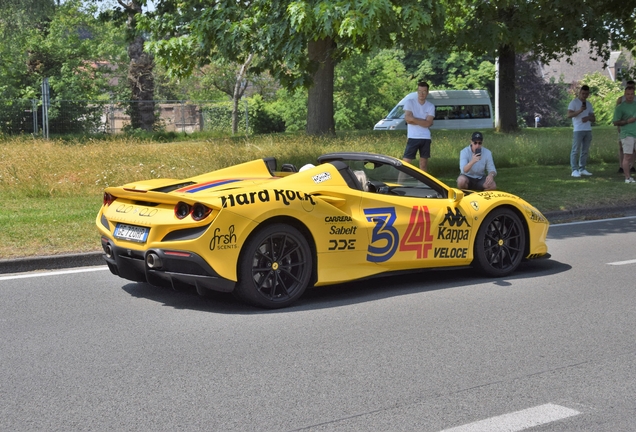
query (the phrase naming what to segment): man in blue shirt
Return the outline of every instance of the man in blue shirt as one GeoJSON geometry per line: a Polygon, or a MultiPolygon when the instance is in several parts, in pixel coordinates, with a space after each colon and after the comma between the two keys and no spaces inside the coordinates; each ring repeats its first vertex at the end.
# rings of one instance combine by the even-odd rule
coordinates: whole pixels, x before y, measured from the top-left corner
{"type": "Polygon", "coordinates": [[[481,191],[496,190],[496,185],[494,178],[497,174],[492,155],[490,151],[482,146],[483,142],[483,136],[481,132],[473,132],[471,139],[471,144],[465,148],[460,153],[460,174],[457,180],[457,188],[462,189],[481,191]]]}

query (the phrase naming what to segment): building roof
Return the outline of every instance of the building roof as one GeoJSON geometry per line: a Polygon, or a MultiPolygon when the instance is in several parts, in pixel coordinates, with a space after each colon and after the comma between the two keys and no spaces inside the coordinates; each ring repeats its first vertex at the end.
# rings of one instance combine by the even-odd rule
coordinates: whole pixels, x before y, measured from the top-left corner
{"type": "Polygon", "coordinates": [[[590,53],[590,44],[586,41],[580,41],[577,46],[580,49],[570,57],[572,64],[568,63],[566,57],[541,65],[541,71],[545,80],[548,81],[553,78],[558,82],[562,76],[564,83],[578,82],[587,74],[591,74],[598,72],[608,77],[614,81],[616,78],[615,70],[621,51],[612,51],[607,64],[600,58],[593,59],[594,55],[590,53]]]}

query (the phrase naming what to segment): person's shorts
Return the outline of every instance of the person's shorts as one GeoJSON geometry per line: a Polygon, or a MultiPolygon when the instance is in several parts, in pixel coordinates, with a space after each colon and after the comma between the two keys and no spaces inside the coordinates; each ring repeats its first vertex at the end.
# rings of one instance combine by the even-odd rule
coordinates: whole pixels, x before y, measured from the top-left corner
{"type": "Polygon", "coordinates": [[[636,138],[629,136],[627,137],[622,139],[621,141],[623,149],[623,153],[626,154],[632,154],[635,152],[636,142],[636,138]]]}
{"type": "Polygon", "coordinates": [[[469,184],[467,189],[470,190],[479,191],[483,191],[484,189],[484,185],[486,178],[486,176],[479,178],[475,178],[467,176],[463,174],[459,174],[467,179],[468,179],[469,184]]]}
{"type": "Polygon", "coordinates": [[[404,153],[403,158],[412,160],[416,157],[418,150],[420,154],[420,157],[426,159],[430,158],[430,153],[431,139],[424,139],[408,138],[406,146],[404,153]]]}

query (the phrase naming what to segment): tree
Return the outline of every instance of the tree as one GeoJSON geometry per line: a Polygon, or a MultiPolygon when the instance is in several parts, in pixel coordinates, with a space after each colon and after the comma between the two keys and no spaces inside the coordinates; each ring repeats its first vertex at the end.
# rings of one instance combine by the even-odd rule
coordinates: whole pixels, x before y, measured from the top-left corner
{"type": "Polygon", "coordinates": [[[487,53],[499,58],[499,101],[501,128],[504,132],[517,130],[515,79],[515,62],[517,54],[530,53],[533,58],[544,62],[573,54],[580,39],[590,41],[593,54],[608,59],[611,45],[617,46],[621,44],[631,47],[635,42],[634,8],[625,7],[625,3],[617,0],[587,0],[583,2],[573,2],[566,0],[442,0],[448,16],[445,25],[445,30],[438,39],[438,46],[447,47],[453,46],[478,54],[487,53]]]}
{"type": "Polygon", "coordinates": [[[238,64],[231,62],[218,61],[214,62],[206,68],[206,74],[209,75],[209,80],[214,87],[226,94],[232,99],[232,134],[236,134],[238,131],[239,102],[245,93],[249,82],[246,78],[248,74],[248,69],[254,58],[254,55],[250,53],[243,64],[238,64]]]}
{"type": "Polygon", "coordinates": [[[562,82],[546,82],[539,73],[541,67],[537,62],[530,60],[527,56],[517,55],[516,63],[516,96],[518,108],[517,113],[523,120],[525,125],[534,125],[536,115],[540,116],[542,126],[562,126],[570,124],[567,118],[567,108],[570,96],[567,91],[568,85],[562,82]]]}
{"type": "Polygon", "coordinates": [[[355,54],[340,62],[335,69],[334,101],[335,111],[334,115],[337,129],[342,130],[352,130],[371,129],[377,121],[383,118],[395,104],[409,92],[413,91],[413,83],[406,71],[401,61],[404,55],[403,51],[394,49],[392,50],[381,50],[368,54],[355,54]]]}
{"type": "MultiPolygon", "coordinates": [[[[624,95],[624,90],[619,82],[613,81],[599,72],[591,74],[586,74],[580,82],[581,85],[588,85],[590,88],[590,95],[589,99],[593,106],[596,119],[595,123],[601,125],[611,125],[612,123],[617,97],[624,95]]],[[[575,98],[578,88],[571,88],[571,98],[575,98]]]]}
{"type": "Polygon", "coordinates": [[[26,71],[27,53],[30,48],[26,48],[28,36],[45,30],[55,10],[55,3],[51,0],[1,0],[0,5],[0,36],[2,40],[0,47],[0,98],[7,99],[21,97],[33,97],[35,94],[26,94],[22,89],[32,81],[27,75],[26,71]]]}
{"type": "Polygon", "coordinates": [[[430,48],[423,51],[410,52],[405,58],[405,65],[412,75],[428,82],[431,86],[431,90],[444,89],[468,90],[473,89],[487,89],[492,96],[494,92],[494,85],[495,73],[494,58],[488,55],[477,56],[470,52],[458,51],[451,47],[450,51],[442,52],[434,48],[430,48]]]}
{"type": "Polygon", "coordinates": [[[146,5],[146,0],[116,0],[122,8],[126,18],[126,24],[128,44],[129,65],[127,78],[130,92],[131,104],[129,110],[132,128],[152,131],[155,123],[154,80],[153,70],[154,66],[154,60],[151,54],[144,50],[145,39],[142,33],[137,30],[137,19],[143,12],[142,7],[146,5]]]}
{"type": "Polygon", "coordinates": [[[190,73],[196,64],[208,63],[211,58],[221,58],[243,64],[252,53],[263,59],[259,66],[252,68],[257,72],[266,67],[288,90],[304,86],[309,88],[307,124],[307,133],[312,135],[331,134],[335,133],[333,89],[335,64],[357,51],[367,52],[374,48],[392,47],[400,43],[410,46],[420,46],[432,37],[442,22],[442,10],[437,2],[430,0],[254,0],[244,3],[231,0],[160,0],[156,10],[160,11],[154,20],[146,20],[145,27],[155,36],[150,48],[158,60],[179,73],[190,73]]]}
{"type": "MultiPolygon", "coordinates": [[[[51,126],[50,131],[54,133],[87,131],[93,129],[99,118],[97,107],[87,101],[95,100],[109,90],[108,79],[112,71],[104,66],[104,61],[118,61],[119,41],[112,25],[101,23],[94,16],[95,9],[85,7],[80,0],[67,0],[59,6],[55,6],[35,14],[18,8],[14,9],[6,21],[0,21],[0,32],[5,33],[7,44],[0,44],[0,97],[4,99],[39,99],[43,79],[48,78],[50,86],[51,105],[48,112],[51,126]],[[6,31],[15,23],[28,16],[27,25],[6,31]]],[[[25,124],[17,129],[12,126],[12,131],[18,132],[26,127],[32,131],[33,124],[25,124]]]]}

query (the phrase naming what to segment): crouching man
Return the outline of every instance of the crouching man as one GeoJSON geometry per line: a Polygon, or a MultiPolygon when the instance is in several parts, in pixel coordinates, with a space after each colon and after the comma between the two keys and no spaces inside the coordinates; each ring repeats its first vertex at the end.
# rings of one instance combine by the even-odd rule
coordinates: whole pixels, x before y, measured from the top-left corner
{"type": "Polygon", "coordinates": [[[483,147],[483,136],[481,132],[473,132],[471,139],[471,143],[460,152],[460,174],[457,180],[457,187],[460,189],[465,189],[477,191],[488,191],[496,189],[496,184],[494,178],[497,174],[491,151],[483,147]]]}

